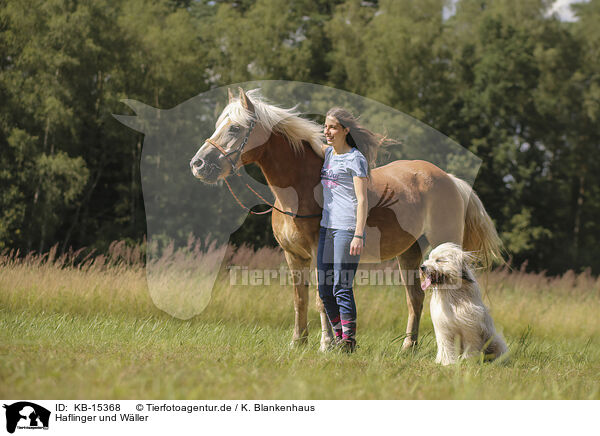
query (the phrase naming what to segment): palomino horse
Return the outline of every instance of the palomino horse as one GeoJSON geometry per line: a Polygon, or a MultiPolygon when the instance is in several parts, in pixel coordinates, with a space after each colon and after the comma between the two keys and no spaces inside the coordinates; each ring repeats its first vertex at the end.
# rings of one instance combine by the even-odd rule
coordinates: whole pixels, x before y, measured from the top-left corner
{"type": "MultiPolygon", "coordinates": [[[[229,92],[229,103],[219,117],[214,134],[201,146],[190,163],[194,176],[207,183],[214,183],[238,171],[238,167],[254,162],[260,167],[275,197],[272,221],[274,236],[283,250],[291,272],[303,277],[316,257],[321,209],[316,193],[320,185],[320,171],[324,161],[314,153],[310,144],[323,144],[322,128],[317,124],[302,118],[292,109],[283,109],[267,104],[256,90],[245,93],[241,88],[238,99],[229,92]]],[[[429,245],[433,247],[445,242],[453,242],[488,259],[499,256],[499,240],[493,224],[479,199],[467,183],[424,161],[396,161],[371,171],[368,187],[369,208],[365,250],[361,256],[361,262],[376,259],[383,260],[397,258],[406,291],[408,307],[408,320],[403,349],[416,345],[424,297],[417,272],[425,250],[429,245]]],[[[295,325],[292,344],[307,341],[308,281],[300,280],[294,284],[295,325]]],[[[321,349],[326,350],[332,339],[332,330],[317,292],[317,303],[322,325],[321,349]]]]}

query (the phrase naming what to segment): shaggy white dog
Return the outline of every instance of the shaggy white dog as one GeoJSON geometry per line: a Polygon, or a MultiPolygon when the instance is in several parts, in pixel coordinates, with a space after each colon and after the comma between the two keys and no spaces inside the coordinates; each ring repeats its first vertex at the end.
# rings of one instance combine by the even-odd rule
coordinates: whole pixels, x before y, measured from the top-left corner
{"type": "Polygon", "coordinates": [[[492,318],[483,302],[479,288],[471,268],[473,257],[456,244],[444,243],[435,248],[421,267],[421,285],[423,290],[432,289],[430,309],[438,348],[436,362],[445,365],[457,362],[458,359],[470,357],[483,351],[486,359],[494,359],[506,352],[508,348],[501,336],[496,332],[492,318]]]}

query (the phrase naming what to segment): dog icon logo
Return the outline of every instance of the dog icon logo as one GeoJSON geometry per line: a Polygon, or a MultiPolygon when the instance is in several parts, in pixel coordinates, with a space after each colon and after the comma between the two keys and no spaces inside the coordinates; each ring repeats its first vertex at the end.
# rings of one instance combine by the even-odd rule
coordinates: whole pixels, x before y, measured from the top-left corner
{"type": "Polygon", "coordinates": [[[6,428],[9,433],[14,433],[17,428],[22,429],[48,429],[50,415],[50,411],[43,407],[31,402],[22,401],[7,405],[2,405],[6,410],[6,428]]]}

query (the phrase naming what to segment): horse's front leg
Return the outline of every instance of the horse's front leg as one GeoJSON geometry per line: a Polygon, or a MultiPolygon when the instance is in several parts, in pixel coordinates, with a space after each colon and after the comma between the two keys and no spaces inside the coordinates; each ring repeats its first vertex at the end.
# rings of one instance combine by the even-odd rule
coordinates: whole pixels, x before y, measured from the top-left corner
{"type": "MultiPolygon", "coordinates": [[[[322,331],[320,345],[320,351],[324,352],[329,350],[334,338],[333,331],[325,310],[324,306],[317,289],[316,296],[316,305],[319,312],[320,316],[322,331]]],[[[317,277],[318,280],[318,274],[317,277]]]]}
{"type": "Polygon", "coordinates": [[[295,323],[293,336],[291,345],[294,346],[307,343],[308,337],[308,328],[307,324],[308,312],[308,286],[310,279],[309,275],[310,259],[303,259],[292,253],[285,251],[285,255],[290,271],[291,280],[294,287],[294,297],[295,323]]]}

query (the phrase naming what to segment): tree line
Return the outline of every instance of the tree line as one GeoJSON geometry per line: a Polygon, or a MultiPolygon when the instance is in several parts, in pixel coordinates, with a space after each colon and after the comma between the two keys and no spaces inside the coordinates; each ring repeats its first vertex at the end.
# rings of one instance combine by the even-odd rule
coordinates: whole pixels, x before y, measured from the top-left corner
{"type": "MultiPolygon", "coordinates": [[[[177,0],[19,0],[3,0],[0,9],[0,248],[42,252],[56,244],[61,252],[71,247],[93,247],[102,253],[114,239],[141,243],[146,230],[139,164],[144,137],[116,121],[111,114],[128,112],[120,100],[129,97],[159,108],[170,108],[206,90],[239,82],[264,79],[292,80],[326,85],[368,97],[413,116],[458,142],[484,161],[474,186],[495,222],[514,265],[557,273],[573,268],[600,271],[600,227],[595,224],[600,212],[600,26],[600,0],[574,5],[577,22],[563,22],[547,13],[550,2],[542,0],[458,0],[454,15],[444,14],[445,0],[292,0],[177,0]]],[[[267,219],[249,218],[232,240],[257,245],[274,244],[267,219]]]]}

